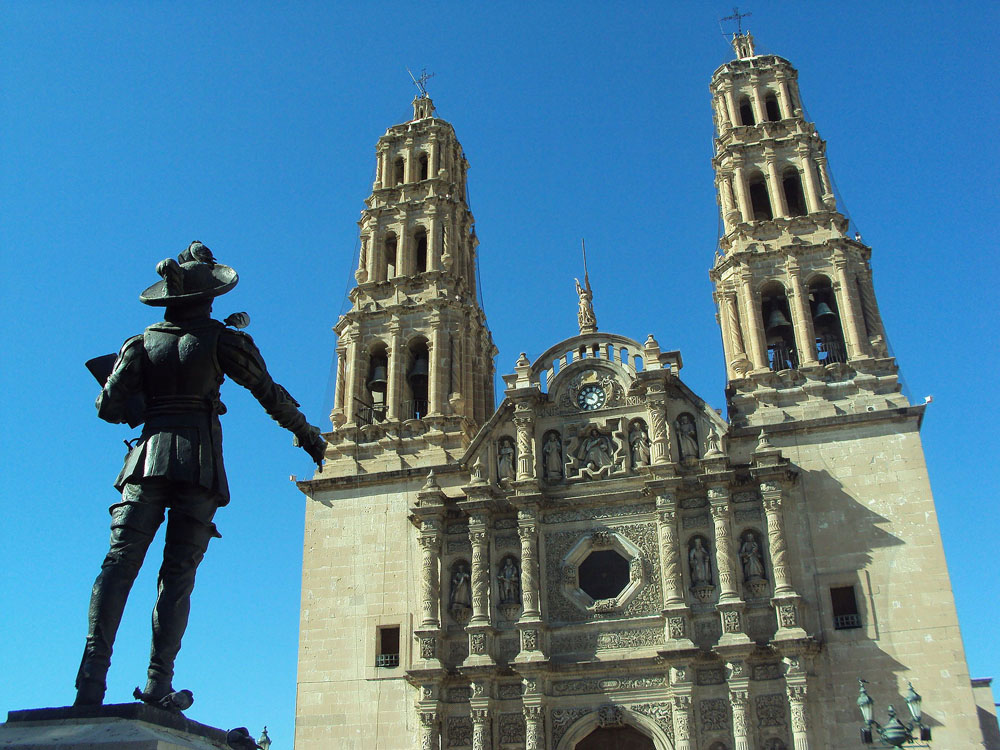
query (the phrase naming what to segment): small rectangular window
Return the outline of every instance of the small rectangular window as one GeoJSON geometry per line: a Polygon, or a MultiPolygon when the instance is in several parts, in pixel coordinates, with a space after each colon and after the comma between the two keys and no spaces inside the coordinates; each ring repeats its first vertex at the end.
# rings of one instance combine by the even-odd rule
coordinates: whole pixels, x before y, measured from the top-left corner
{"type": "Polygon", "coordinates": [[[854,587],[849,585],[844,587],[832,587],[830,590],[833,614],[834,628],[840,630],[861,628],[862,624],[854,587]]]}
{"type": "Polygon", "coordinates": [[[400,657],[400,630],[399,626],[380,627],[377,632],[378,644],[378,651],[376,657],[376,667],[391,668],[399,667],[400,657]]]}

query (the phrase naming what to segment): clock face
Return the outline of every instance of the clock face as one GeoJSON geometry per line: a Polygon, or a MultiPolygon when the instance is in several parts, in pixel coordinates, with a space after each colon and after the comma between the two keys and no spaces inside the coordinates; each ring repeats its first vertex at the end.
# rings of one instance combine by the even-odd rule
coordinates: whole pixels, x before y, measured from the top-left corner
{"type": "Polygon", "coordinates": [[[577,397],[577,401],[580,408],[584,410],[594,410],[603,406],[606,401],[606,394],[604,390],[601,386],[594,384],[589,384],[580,389],[577,397]]]}

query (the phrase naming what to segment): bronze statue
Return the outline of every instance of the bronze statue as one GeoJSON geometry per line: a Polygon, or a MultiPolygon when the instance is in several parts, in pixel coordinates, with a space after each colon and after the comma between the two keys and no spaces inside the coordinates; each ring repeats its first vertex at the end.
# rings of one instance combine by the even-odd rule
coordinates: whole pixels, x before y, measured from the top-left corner
{"type": "MultiPolygon", "coordinates": [[[[167,519],[164,555],[158,578],[158,594],[153,614],[152,646],[146,685],[136,696],[149,703],[177,706],[172,685],[174,663],[186,627],[195,574],[212,537],[220,537],[212,520],[217,509],[230,501],[223,461],[220,416],[226,412],[218,391],[226,375],[249,390],[273,419],[292,433],[317,464],[321,464],[326,446],[318,428],[309,424],[288,392],[272,380],[251,337],[210,317],[214,298],[231,290],[239,279],[233,268],[217,263],[208,247],[195,241],[176,260],[166,259],[156,266],[162,279],[139,295],[141,303],[164,308],[164,320],[125,342],[105,380],[92,362],[87,364],[104,383],[96,404],[99,417],[111,423],[143,424],[142,433],[131,448],[115,484],[122,501],[111,506],[111,543],[93,588],[85,649],[76,681],[76,705],[100,705],[103,701],[113,645],[129,592],[158,527],[167,519]]],[[[245,314],[226,319],[239,328],[247,323],[245,314]]]]}

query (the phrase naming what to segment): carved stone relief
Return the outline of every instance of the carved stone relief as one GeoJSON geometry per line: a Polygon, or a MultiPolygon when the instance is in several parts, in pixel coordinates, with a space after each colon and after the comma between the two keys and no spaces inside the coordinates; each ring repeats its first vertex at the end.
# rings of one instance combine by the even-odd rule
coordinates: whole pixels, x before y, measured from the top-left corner
{"type": "Polygon", "coordinates": [[[624,506],[604,506],[593,508],[576,509],[555,511],[544,514],[543,522],[549,524],[560,524],[575,521],[594,520],[650,513],[654,512],[656,506],[652,503],[643,503],[624,506]]]}
{"type": "Polygon", "coordinates": [[[567,425],[568,443],[565,448],[564,476],[568,479],[589,479],[602,478],[622,474],[626,471],[627,436],[622,433],[622,420],[617,418],[607,420],[603,426],[589,422],[567,425]]]}
{"type": "Polygon", "coordinates": [[[447,747],[471,747],[472,743],[472,723],[470,718],[466,717],[449,717],[447,721],[447,747]]]}
{"type": "Polygon", "coordinates": [[[673,727],[672,708],[669,702],[663,701],[658,702],[652,702],[632,704],[628,704],[627,708],[633,712],[647,716],[654,720],[657,724],[665,733],[672,744],[674,743],[674,734],[673,727]]]}
{"type": "Polygon", "coordinates": [[[502,744],[523,744],[525,741],[525,731],[526,727],[523,713],[519,712],[517,713],[500,713],[498,721],[498,726],[499,742],[502,744]]]}
{"type": "Polygon", "coordinates": [[[551,482],[556,482],[562,480],[564,471],[562,440],[559,432],[554,430],[547,432],[543,440],[542,449],[543,478],[551,482]]]}
{"type": "Polygon", "coordinates": [[[699,713],[701,721],[701,727],[703,732],[715,732],[728,731],[729,727],[729,701],[721,698],[714,698],[710,699],[701,700],[699,704],[699,713]]]}
{"type": "Polygon", "coordinates": [[[785,696],[779,693],[771,694],[761,695],[755,696],[755,705],[758,723],[762,727],[780,726],[782,727],[786,726],[786,719],[785,696]]]}
{"type": "Polygon", "coordinates": [[[593,709],[587,708],[556,708],[552,710],[550,715],[551,719],[553,747],[557,747],[563,736],[571,725],[575,723],[580,718],[592,712],[593,709]]]}

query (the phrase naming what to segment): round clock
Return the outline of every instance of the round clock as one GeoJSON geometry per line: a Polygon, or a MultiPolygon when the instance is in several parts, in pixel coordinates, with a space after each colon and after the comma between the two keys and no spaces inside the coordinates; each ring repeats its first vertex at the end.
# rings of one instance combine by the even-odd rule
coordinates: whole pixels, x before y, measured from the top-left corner
{"type": "Polygon", "coordinates": [[[577,401],[580,408],[584,410],[594,410],[603,406],[606,401],[606,394],[604,390],[601,386],[594,384],[589,384],[580,389],[577,397],[577,401]]]}

